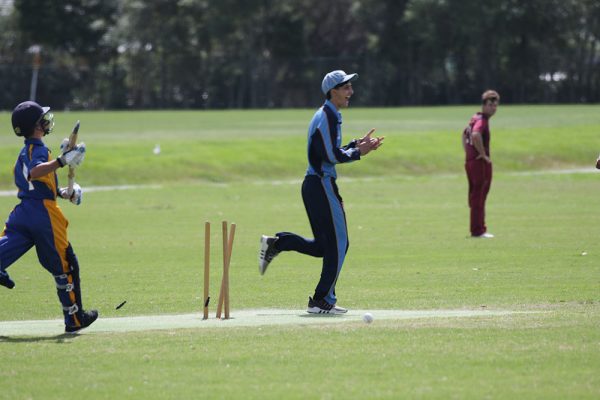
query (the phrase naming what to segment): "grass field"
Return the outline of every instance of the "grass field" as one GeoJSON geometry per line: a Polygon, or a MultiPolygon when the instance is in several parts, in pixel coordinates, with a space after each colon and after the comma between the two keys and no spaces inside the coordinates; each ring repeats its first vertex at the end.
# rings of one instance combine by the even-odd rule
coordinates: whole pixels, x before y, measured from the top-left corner
{"type": "MultiPolygon", "coordinates": [[[[468,240],[468,212],[459,133],[476,107],[457,107],[384,109],[350,109],[344,112],[344,136],[349,140],[374,127],[387,138],[383,149],[355,164],[339,166],[339,185],[347,211],[351,246],[337,289],[341,305],[354,309],[444,310],[511,310],[528,312],[501,316],[402,320],[376,319],[370,326],[360,322],[245,327],[159,330],[127,333],[86,333],[69,339],[59,334],[0,336],[0,399],[58,399],[68,395],[89,398],[241,398],[248,399],[443,398],[600,398],[600,196],[599,173],[591,171],[600,148],[600,106],[502,106],[492,121],[492,155],[495,175],[488,203],[488,226],[497,237],[492,240],[468,240]],[[559,173],[576,168],[584,172],[559,173]]],[[[259,234],[287,230],[309,235],[310,230],[298,191],[305,167],[305,131],[313,110],[270,111],[57,113],[57,130],[46,141],[55,149],[76,119],[82,119],[81,137],[89,146],[87,158],[77,175],[83,187],[122,184],[153,184],[133,190],[87,192],[81,206],[62,205],[70,221],[69,236],[81,262],[85,305],[98,308],[103,317],[202,312],[203,222],[213,221],[213,300],[219,280],[219,223],[223,218],[238,223],[231,268],[232,317],[241,309],[261,308],[304,309],[319,276],[320,261],[296,254],[281,254],[263,277],[258,275],[256,258],[259,234]],[[151,153],[157,143],[162,147],[161,155],[151,153]],[[114,310],[125,299],[125,307],[114,310]]],[[[60,318],[52,277],[39,266],[33,250],[8,270],[18,286],[12,291],[0,290],[0,328],[4,321],[60,318]]],[[[10,132],[10,114],[3,113],[0,122],[8,132],[0,137],[0,190],[11,190],[12,163],[21,144],[10,132]]],[[[0,213],[5,217],[16,203],[15,197],[0,197],[0,213]]]]}

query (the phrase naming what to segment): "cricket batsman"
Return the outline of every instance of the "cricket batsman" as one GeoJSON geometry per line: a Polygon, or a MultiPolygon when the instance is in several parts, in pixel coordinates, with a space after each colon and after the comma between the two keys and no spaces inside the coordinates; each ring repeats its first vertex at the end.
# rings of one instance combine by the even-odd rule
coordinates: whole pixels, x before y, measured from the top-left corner
{"type": "Polygon", "coordinates": [[[35,245],[39,262],[54,277],[58,296],[64,314],[65,332],[74,333],[92,324],[98,318],[98,312],[94,310],[85,311],[82,304],[80,281],[80,269],[76,255],[68,239],[67,230],[68,223],[56,201],[58,197],[64,198],[77,205],[81,204],[82,192],[80,185],[74,184],[72,194],[68,194],[67,188],[59,188],[56,170],[65,166],[76,167],[82,163],[85,155],[85,144],[80,143],[69,150],[63,141],[64,152],[54,159],[42,139],[53,130],[54,118],[49,107],[43,107],[30,100],[17,105],[12,114],[12,124],[14,133],[20,137],[24,137],[24,146],[21,150],[14,166],[14,181],[18,189],[18,196],[20,202],[11,212],[0,235],[0,285],[12,290],[16,285],[5,270],[35,245]]]}

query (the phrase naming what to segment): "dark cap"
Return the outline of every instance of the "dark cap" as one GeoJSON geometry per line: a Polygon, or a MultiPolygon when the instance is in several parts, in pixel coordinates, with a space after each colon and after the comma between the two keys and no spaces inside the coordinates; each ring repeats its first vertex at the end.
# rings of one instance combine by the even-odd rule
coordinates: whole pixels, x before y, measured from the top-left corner
{"type": "Polygon", "coordinates": [[[26,101],[17,105],[13,111],[12,116],[12,124],[14,132],[18,136],[23,136],[27,137],[32,135],[36,124],[41,118],[45,114],[50,110],[50,107],[41,107],[38,103],[31,101],[26,101]]]}

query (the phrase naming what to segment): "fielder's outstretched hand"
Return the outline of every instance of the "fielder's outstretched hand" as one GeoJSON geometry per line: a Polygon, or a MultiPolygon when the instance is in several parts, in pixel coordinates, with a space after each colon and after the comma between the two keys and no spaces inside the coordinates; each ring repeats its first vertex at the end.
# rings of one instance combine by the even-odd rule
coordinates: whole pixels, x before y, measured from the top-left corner
{"type": "Polygon", "coordinates": [[[359,139],[357,145],[359,149],[362,157],[373,150],[377,150],[381,146],[383,141],[385,137],[372,137],[372,135],[375,131],[375,128],[372,128],[366,135],[359,139]]]}

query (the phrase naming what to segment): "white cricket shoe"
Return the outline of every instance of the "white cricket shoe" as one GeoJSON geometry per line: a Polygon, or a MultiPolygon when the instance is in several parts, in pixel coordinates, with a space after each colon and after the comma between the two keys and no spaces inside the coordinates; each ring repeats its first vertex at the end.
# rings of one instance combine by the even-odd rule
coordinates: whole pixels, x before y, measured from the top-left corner
{"type": "Polygon", "coordinates": [[[344,314],[348,312],[348,310],[342,307],[335,305],[330,304],[324,299],[319,300],[315,300],[311,297],[309,297],[308,307],[307,308],[307,312],[313,314],[344,314]]]}
{"type": "Polygon", "coordinates": [[[488,232],[485,232],[485,233],[475,236],[471,236],[474,238],[485,238],[487,239],[494,238],[494,235],[488,232]]]}
{"type": "Polygon", "coordinates": [[[275,242],[280,238],[262,235],[260,242],[261,245],[259,253],[259,271],[262,276],[266,271],[268,266],[273,259],[275,257],[281,252],[275,248],[275,242]]]}

